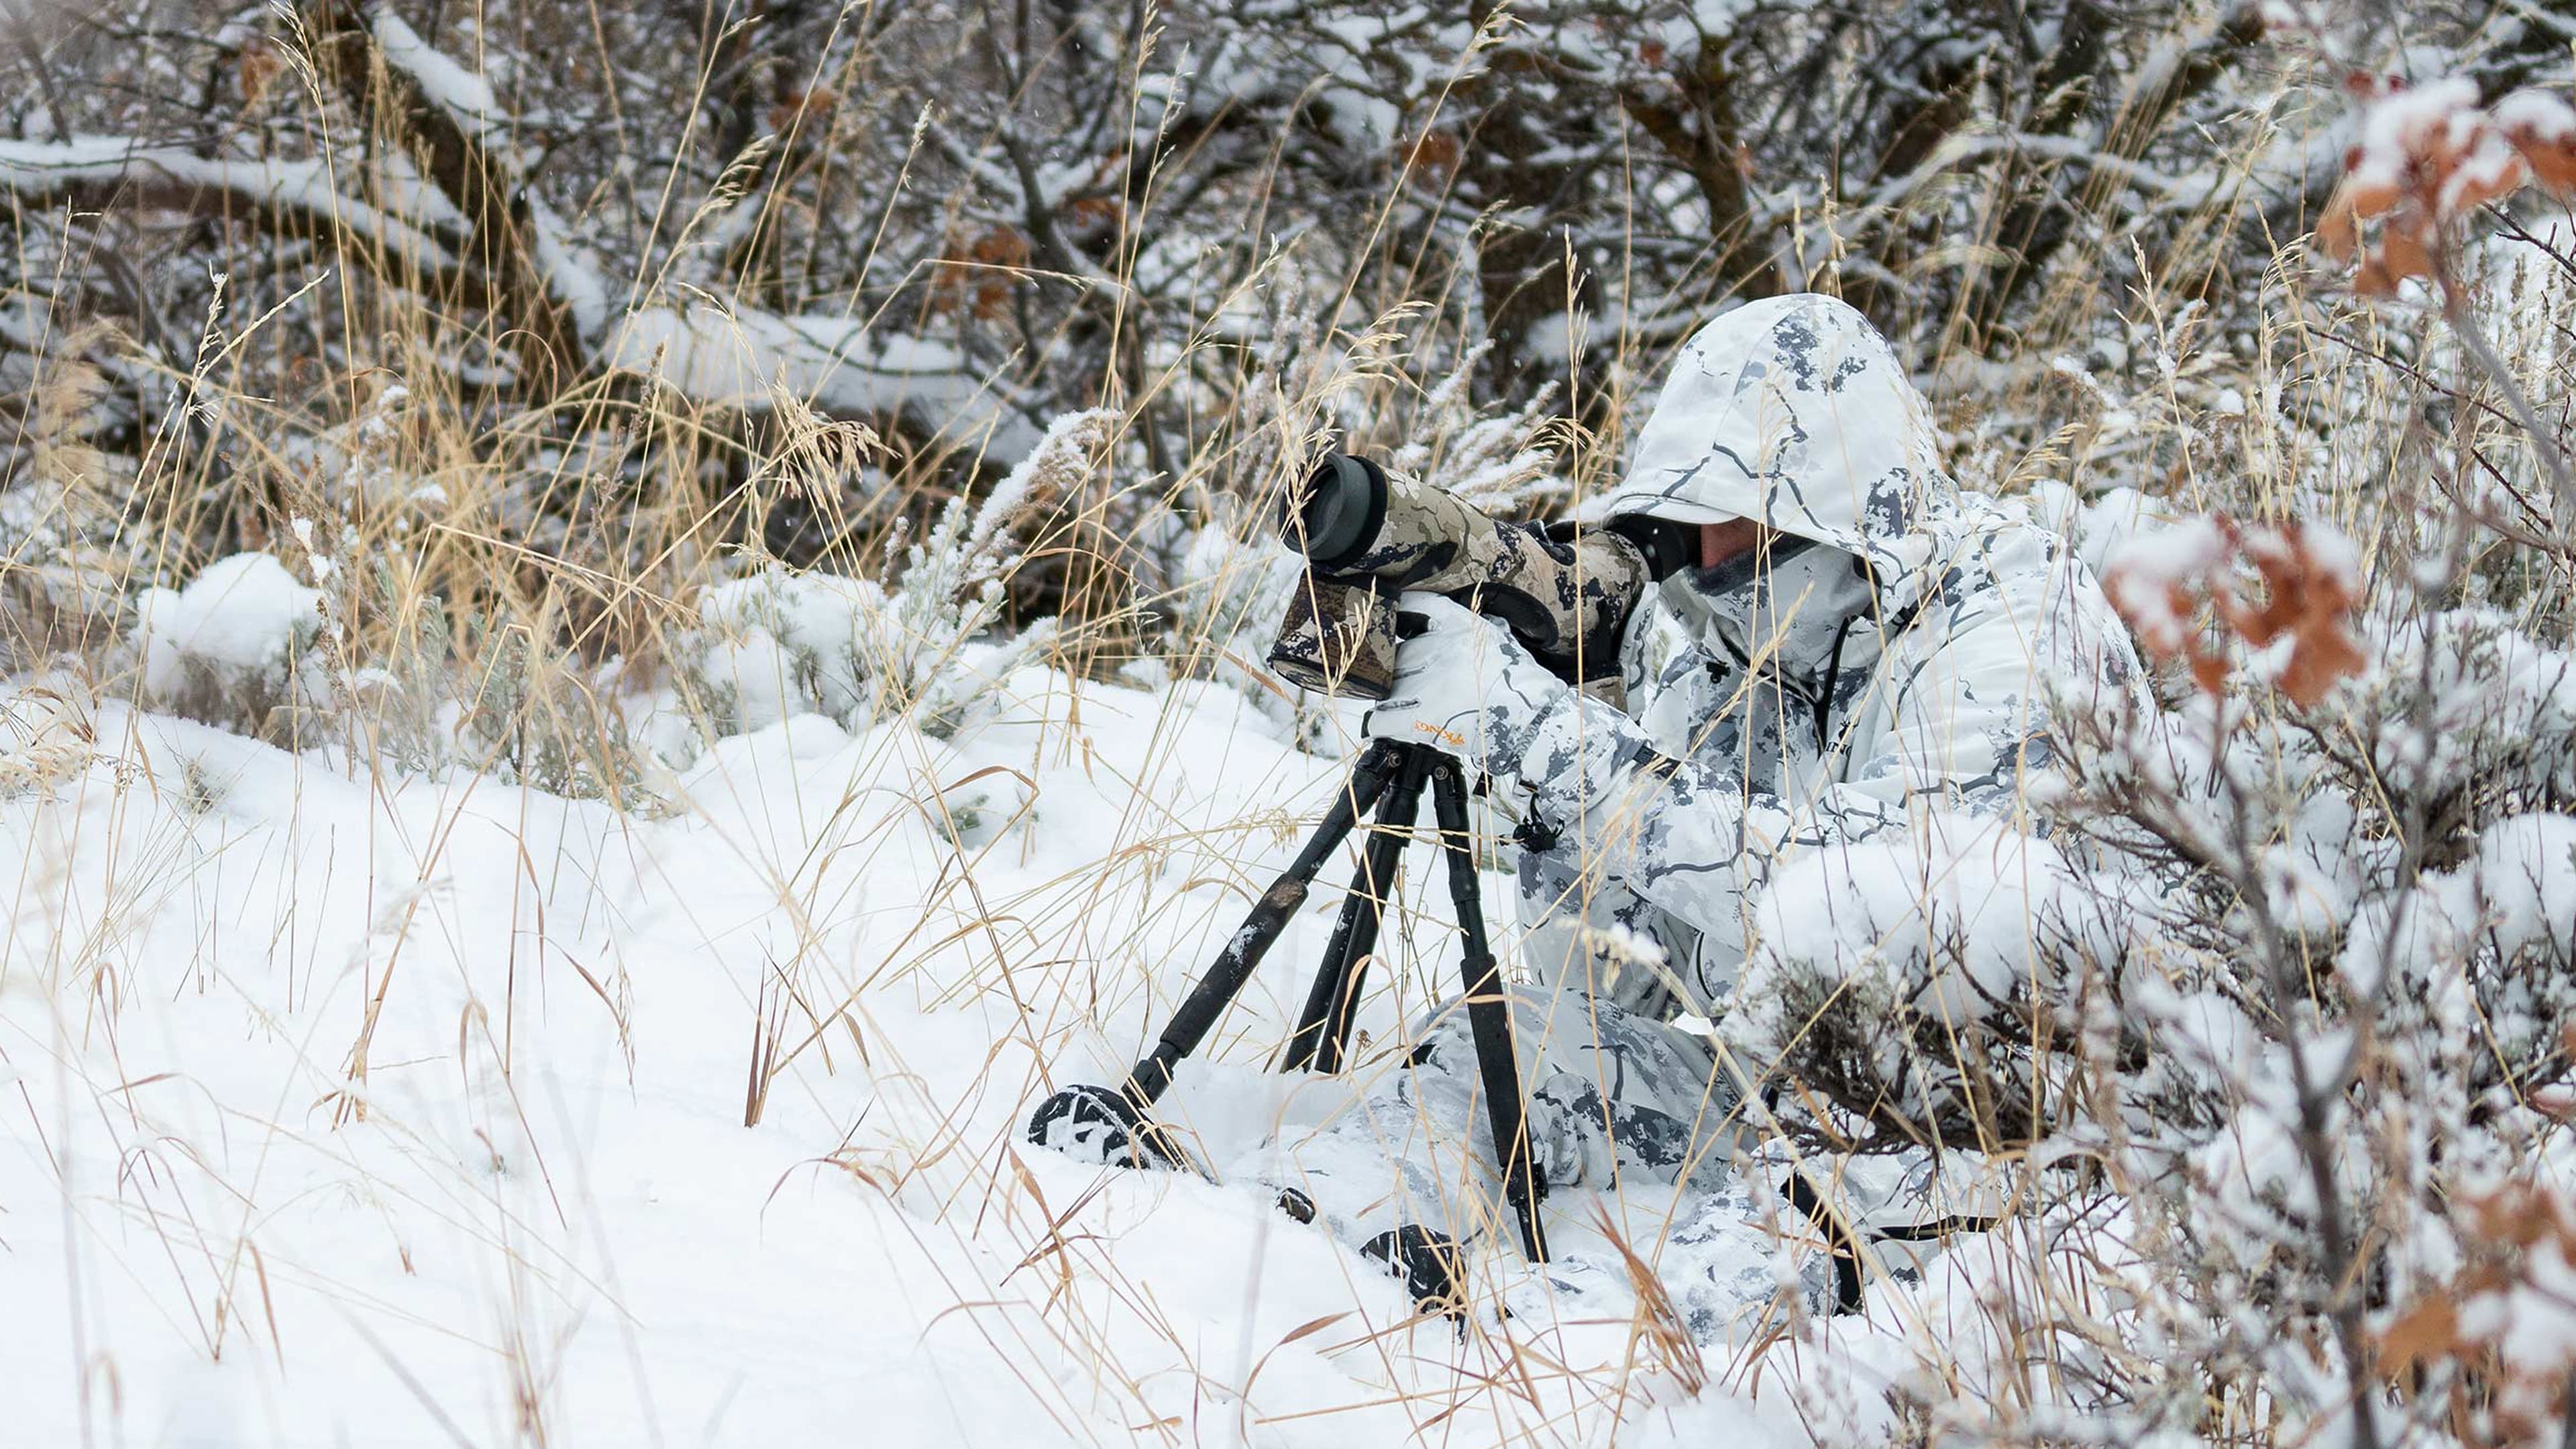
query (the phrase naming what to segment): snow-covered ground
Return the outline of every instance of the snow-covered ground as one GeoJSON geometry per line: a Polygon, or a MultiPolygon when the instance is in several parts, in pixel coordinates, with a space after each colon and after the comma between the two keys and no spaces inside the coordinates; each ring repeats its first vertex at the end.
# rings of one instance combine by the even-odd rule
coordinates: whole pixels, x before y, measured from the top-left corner
{"type": "MultiPolygon", "coordinates": [[[[1114,1080],[1294,845],[1340,774],[1233,689],[1190,684],[1150,693],[1025,668],[950,741],[898,724],[851,733],[811,713],[724,742],[658,789],[672,808],[647,818],[473,776],[394,778],[111,703],[20,711],[94,757],[0,803],[0,876],[12,891],[0,1013],[0,1443],[170,1445],[1397,1443],[1772,1442],[1812,1411],[1776,1345],[1760,1402],[1748,1347],[1677,1350],[1591,1297],[1561,1313],[1508,1246],[1479,1253],[1473,1271],[1524,1308],[1455,1334],[1344,1246],[1277,1213],[1253,1187],[1101,1170],[1022,1145],[1017,1126],[1051,1083],[1114,1080]]],[[[1220,1163],[1344,1090],[1265,1071],[1338,900],[1321,889],[1168,1105],[1220,1163]]],[[[1383,1047],[1456,969],[1437,880],[1422,874],[1362,1026],[1383,1047]]],[[[1613,1262],[1587,1197],[1549,1200],[1560,1256],[1613,1262]]],[[[1648,1253],[1673,1203],[1629,1197],[1625,1232],[1648,1253]]],[[[1505,876],[1488,876],[1493,918],[1507,921],[1505,876]]]]}

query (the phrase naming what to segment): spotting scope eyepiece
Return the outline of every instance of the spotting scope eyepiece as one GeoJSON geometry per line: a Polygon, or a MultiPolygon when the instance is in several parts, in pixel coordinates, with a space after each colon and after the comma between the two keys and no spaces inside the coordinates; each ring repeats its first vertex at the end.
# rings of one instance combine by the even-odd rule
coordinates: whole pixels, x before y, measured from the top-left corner
{"type": "Polygon", "coordinates": [[[1695,562],[1695,541],[1684,525],[1627,517],[1596,526],[1569,523],[1544,527],[1495,519],[1443,489],[1390,473],[1369,458],[1337,453],[1323,457],[1284,504],[1280,524],[1286,540],[1305,554],[1309,568],[1268,659],[1273,669],[1299,686],[1368,700],[1383,699],[1393,684],[1394,595],[1415,589],[1444,594],[1501,621],[1543,662],[1572,683],[1613,673],[1620,634],[1633,607],[1657,581],[1695,562]]]}

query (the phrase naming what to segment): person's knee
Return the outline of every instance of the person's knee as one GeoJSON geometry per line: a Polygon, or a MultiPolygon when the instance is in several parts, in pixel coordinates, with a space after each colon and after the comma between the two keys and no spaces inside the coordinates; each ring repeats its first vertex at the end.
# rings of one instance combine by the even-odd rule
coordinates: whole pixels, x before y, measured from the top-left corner
{"type": "Polygon", "coordinates": [[[1678,1182],[1695,1178],[1731,1159],[1735,1096],[1714,1073],[1715,1060],[1705,1043],[1679,1029],[1574,991],[1523,989],[1513,997],[1525,1043],[1523,1058],[1535,1154],[1553,1184],[1606,1186],[1621,1177],[1654,1182],[1678,1182]]]}
{"type": "Polygon", "coordinates": [[[1606,1188],[1619,1184],[1670,1184],[1722,1180],[1733,1157],[1732,1123],[1719,1104],[1705,1097],[1667,1104],[1624,1101],[1604,1093],[1597,1082],[1558,1072],[1537,1085],[1531,1093],[1529,1115],[1535,1156],[1551,1186],[1606,1188]]]}

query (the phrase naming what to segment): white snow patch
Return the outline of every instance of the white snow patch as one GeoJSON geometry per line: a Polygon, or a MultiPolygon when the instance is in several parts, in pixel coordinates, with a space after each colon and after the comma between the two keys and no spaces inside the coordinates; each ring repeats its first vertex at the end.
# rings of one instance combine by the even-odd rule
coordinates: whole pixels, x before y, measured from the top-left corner
{"type": "Polygon", "coordinates": [[[322,623],[320,592],[303,585],[275,558],[263,552],[244,552],[207,565],[183,590],[151,589],[139,601],[136,641],[141,651],[146,689],[160,695],[181,685],[184,658],[192,657],[217,666],[256,674],[281,668],[322,623]]]}
{"type": "Polygon", "coordinates": [[[748,309],[729,311],[697,303],[683,308],[639,308],[616,323],[603,355],[610,365],[653,375],[697,401],[720,406],[767,409],[782,392],[825,411],[856,415],[909,411],[938,424],[944,436],[965,440],[988,438],[987,451],[996,458],[1017,459],[1032,450],[1040,435],[1023,419],[1003,406],[991,387],[953,347],[925,339],[873,331],[859,321],[827,315],[782,316],[748,309]]]}
{"type": "MultiPolygon", "coordinates": [[[[0,141],[0,190],[40,191],[50,183],[162,180],[182,186],[228,190],[327,218],[356,237],[376,243],[425,270],[442,270],[454,264],[446,249],[407,218],[345,196],[336,189],[333,165],[323,160],[202,158],[178,146],[152,146],[124,137],[86,137],[58,142],[0,141]]],[[[418,205],[424,221],[439,221],[439,212],[453,213],[442,201],[433,205],[425,188],[422,197],[402,199],[418,205]]]]}
{"type": "Polygon", "coordinates": [[[452,113],[478,139],[487,144],[502,112],[490,84],[478,73],[470,71],[422,39],[404,20],[387,8],[378,7],[370,18],[371,33],[388,66],[413,78],[426,98],[452,113]]]}
{"type": "MultiPolygon", "coordinates": [[[[1762,1443],[1794,1421],[1714,1389],[1686,1403],[1667,1379],[1631,1371],[1627,1310],[1541,1321],[1549,1299],[1508,1247],[1476,1258],[1516,1307],[1464,1343],[1343,1243],[1283,1219],[1258,1191],[1170,1174],[1109,1172],[1020,1144],[1020,1122],[1051,1085],[1117,1079],[1341,782],[1345,762],[1302,754],[1245,694],[1191,682],[1151,694],[1024,668],[999,683],[1003,705],[944,743],[899,720],[844,727],[808,712],[718,743],[675,783],[676,815],[645,819],[485,778],[345,775],[322,759],[109,704],[96,717],[99,756],[43,791],[0,801],[0,870],[20,886],[0,960],[0,1053],[16,1130],[0,1131],[0,1297],[13,1443],[129,1442],[213,1446],[440,1445],[542,1436],[555,1445],[822,1443],[1063,1444],[1257,1443],[1289,1449],[1403,1442],[1436,1414],[1446,1444],[1614,1439],[1623,1403],[1645,1436],[1714,1432],[1762,1443]],[[1499,1333],[1572,1368],[1527,1397],[1487,1342],[1499,1333]]],[[[1330,932],[1342,861],[1162,1106],[1168,1120],[1228,1161],[1276,1128],[1285,1097],[1269,1066],[1330,932]]],[[[273,558],[240,557],[167,599],[153,626],[234,660],[273,660],[312,603],[273,558]]],[[[1437,873],[1406,886],[1422,926],[1391,935],[1359,1024],[1380,1042],[1431,992],[1455,990],[1437,873]]],[[[1550,1198],[1561,1256],[1584,1254],[1593,1194],[1550,1198]]],[[[802,611],[753,608],[750,588],[714,611],[763,632],[802,611]]]]}

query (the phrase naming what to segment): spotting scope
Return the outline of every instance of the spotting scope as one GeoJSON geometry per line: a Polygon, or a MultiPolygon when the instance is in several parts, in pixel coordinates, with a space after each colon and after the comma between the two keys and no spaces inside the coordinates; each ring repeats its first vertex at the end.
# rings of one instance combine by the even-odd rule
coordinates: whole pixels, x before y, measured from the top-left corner
{"type": "Polygon", "coordinates": [[[1305,554],[1308,567],[1267,659],[1274,671],[1301,687],[1372,702],[1388,696],[1399,635],[1394,599],[1406,589],[1444,594],[1505,624],[1541,662],[1572,684],[1616,673],[1620,634],[1636,604],[1662,579],[1697,562],[1695,531],[1683,524],[1632,515],[1597,524],[1533,524],[1495,519],[1448,490],[1390,472],[1366,457],[1337,452],[1322,459],[1282,506],[1282,538],[1305,554]]]}

